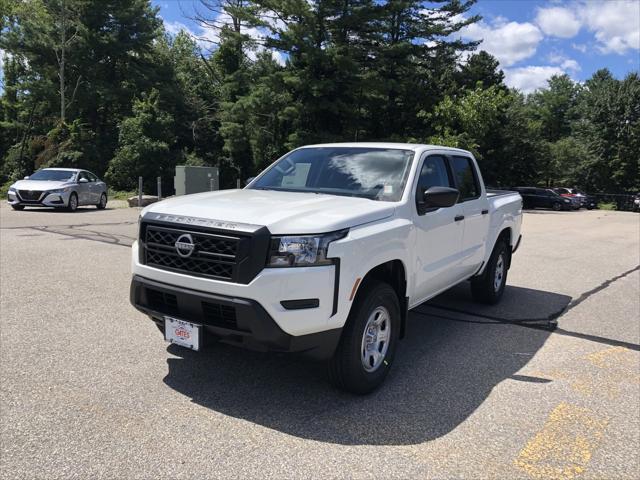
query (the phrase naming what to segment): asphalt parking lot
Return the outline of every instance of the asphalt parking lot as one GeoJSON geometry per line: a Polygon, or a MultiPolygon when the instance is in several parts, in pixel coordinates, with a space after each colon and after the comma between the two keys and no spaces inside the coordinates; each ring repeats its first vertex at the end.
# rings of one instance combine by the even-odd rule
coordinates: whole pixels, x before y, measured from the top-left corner
{"type": "Polygon", "coordinates": [[[394,368],[386,384],[371,396],[355,397],[331,389],[320,366],[286,355],[251,353],[220,344],[198,353],[167,346],[153,324],[129,305],[130,247],[136,232],[136,209],[80,209],[76,214],[38,210],[14,212],[3,203],[0,209],[0,443],[0,469],[2,478],[470,478],[637,478],[640,467],[640,216],[632,213],[595,211],[525,213],[522,246],[515,256],[503,302],[494,308],[473,304],[465,284],[414,310],[394,368]],[[547,319],[557,319],[559,326],[553,333],[541,327],[547,319]]]}

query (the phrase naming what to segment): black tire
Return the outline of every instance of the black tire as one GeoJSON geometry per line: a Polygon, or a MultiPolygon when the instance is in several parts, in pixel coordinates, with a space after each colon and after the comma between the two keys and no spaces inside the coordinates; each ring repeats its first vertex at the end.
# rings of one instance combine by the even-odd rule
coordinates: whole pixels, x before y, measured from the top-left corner
{"type": "Polygon", "coordinates": [[[555,203],[552,205],[552,209],[555,211],[560,211],[562,209],[562,205],[559,203],[555,203]]]}
{"type": "Polygon", "coordinates": [[[67,210],[71,212],[75,212],[77,210],[78,206],[78,198],[76,193],[72,192],[69,198],[68,204],[67,206],[67,210]]]}
{"type": "Polygon", "coordinates": [[[504,240],[500,239],[496,244],[483,274],[478,277],[474,277],[471,281],[471,289],[472,295],[475,301],[486,304],[496,304],[501,298],[505,288],[507,277],[509,261],[509,254],[508,245],[504,240]],[[500,269],[502,273],[499,279],[497,279],[500,269]],[[499,269],[500,261],[502,266],[499,269]]]}
{"type": "MultiPolygon", "coordinates": [[[[367,394],[374,390],[383,383],[392,364],[399,337],[401,321],[400,305],[396,293],[390,285],[374,280],[362,286],[353,305],[334,356],[329,362],[328,373],[331,383],[338,388],[356,394],[367,394]],[[369,365],[370,371],[365,368],[363,356],[372,354],[376,347],[369,349],[362,348],[365,341],[365,330],[371,318],[375,322],[375,318],[385,318],[378,331],[375,335],[376,340],[386,329],[388,341],[386,348],[382,345],[379,350],[385,353],[379,355],[379,361],[373,362],[369,365]]],[[[377,341],[370,344],[375,346],[377,341]]]]}
{"type": "Polygon", "coordinates": [[[96,206],[97,209],[105,209],[107,204],[107,196],[104,192],[101,194],[100,201],[96,206]]]}
{"type": "Polygon", "coordinates": [[[24,210],[24,206],[22,205],[11,205],[12,209],[17,211],[21,211],[24,210]]]}

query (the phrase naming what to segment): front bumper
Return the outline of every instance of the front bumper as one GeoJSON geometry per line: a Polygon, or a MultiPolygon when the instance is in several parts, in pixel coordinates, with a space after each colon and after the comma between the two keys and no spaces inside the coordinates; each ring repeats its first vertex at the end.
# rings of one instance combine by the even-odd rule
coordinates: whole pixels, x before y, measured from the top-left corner
{"type": "Polygon", "coordinates": [[[30,206],[39,207],[63,207],[68,205],[69,196],[71,192],[55,193],[45,192],[36,200],[30,200],[24,199],[16,192],[8,192],[7,200],[10,205],[30,206]]]}
{"type": "MultiPolygon", "coordinates": [[[[331,357],[338,343],[342,329],[338,328],[295,337],[283,331],[261,304],[254,300],[204,292],[170,285],[134,275],[130,290],[130,299],[133,306],[150,317],[159,327],[164,328],[164,316],[166,315],[203,325],[204,342],[219,340],[254,350],[286,352],[302,352],[315,359],[327,359],[331,357]]],[[[304,318],[305,311],[297,312],[301,322],[304,318]]]]}

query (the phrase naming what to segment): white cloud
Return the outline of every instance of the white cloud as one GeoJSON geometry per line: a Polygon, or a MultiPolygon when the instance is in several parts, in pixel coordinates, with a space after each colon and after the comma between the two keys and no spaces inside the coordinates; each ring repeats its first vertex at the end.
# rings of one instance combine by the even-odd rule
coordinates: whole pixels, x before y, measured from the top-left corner
{"type": "Polygon", "coordinates": [[[539,8],[537,13],[536,20],[537,24],[545,34],[556,37],[565,38],[572,38],[579,32],[581,25],[580,21],[571,9],[563,7],[551,7],[547,8],[539,8]]]}
{"type": "Polygon", "coordinates": [[[505,18],[497,18],[491,25],[481,21],[464,27],[460,32],[462,37],[472,40],[483,40],[479,48],[492,54],[498,59],[501,65],[507,67],[534,55],[538,45],[543,38],[542,32],[534,25],[530,23],[507,22],[505,18]]]}
{"type": "Polygon", "coordinates": [[[554,75],[561,75],[565,73],[562,67],[558,66],[527,66],[518,68],[504,69],[505,77],[505,83],[509,86],[517,89],[524,93],[530,93],[547,85],[547,80],[554,75]]]}
{"type": "Polygon", "coordinates": [[[177,21],[164,21],[165,30],[170,34],[176,36],[180,31],[184,30],[188,34],[193,37],[197,35],[192,31],[190,30],[188,26],[181,22],[177,21]]]}
{"type": "Polygon", "coordinates": [[[589,30],[593,32],[598,43],[598,49],[603,53],[612,53],[623,54],[630,50],[640,50],[640,3],[636,0],[609,0],[605,2],[585,2],[580,4],[580,15],[589,30]]]}
{"type": "Polygon", "coordinates": [[[586,44],[580,44],[572,43],[572,48],[582,53],[586,53],[587,49],[588,48],[586,44]]]}
{"type": "Polygon", "coordinates": [[[549,62],[555,65],[559,65],[563,70],[567,71],[576,72],[581,70],[581,67],[577,61],[568,57],[561,53],[554,51],[548,55],[549,62]]]}

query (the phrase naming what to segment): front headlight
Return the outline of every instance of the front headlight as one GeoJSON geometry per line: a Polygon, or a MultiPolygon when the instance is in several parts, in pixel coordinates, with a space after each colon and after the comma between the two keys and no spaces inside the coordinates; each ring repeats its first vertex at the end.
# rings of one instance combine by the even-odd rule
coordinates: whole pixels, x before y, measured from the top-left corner
{"type": "Polygon", "coordinates": [[[16,189],[13,187],[9,187],[8,192],[10,193],[14,193],[14,194],[16,193],[16,189]]]}
{"type": "Polygon", "coordinates": [[[571,203],[571,201],[567,199],[564,199],[564,202],[567,203],[571,203]]]}
{"type": "Polygon", "coordinates": [[[72,187],[65,187],[63,188],[50,190],[47,192],[51,193],[55,193],[57,194],[64,193],[68,192],[71,188],[72,187]]]}
{"type": "Polygon", "coordinates": [[[291,267],[308,266],[329,265],[333,263],[332,260],[327,258],[327,252],[329,244],[334,241],[345,237],[348,233],[348,229],[326,234],[312,235],[278,236],[271,237],[271,244],[266,266],[269,267],[291,267]]]}

